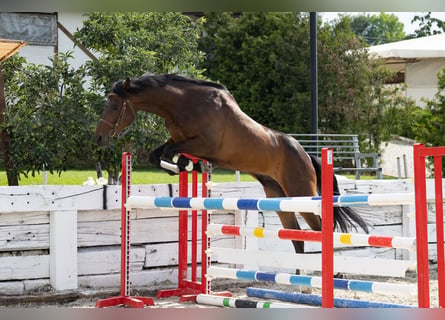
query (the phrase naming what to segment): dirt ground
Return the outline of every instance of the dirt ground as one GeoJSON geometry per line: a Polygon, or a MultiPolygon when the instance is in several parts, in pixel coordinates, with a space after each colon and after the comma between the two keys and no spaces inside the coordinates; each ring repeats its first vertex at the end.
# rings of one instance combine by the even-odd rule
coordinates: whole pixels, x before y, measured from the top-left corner
{"type": "MultiPolygon", "coordinates": [[[[100,299],[119,295],[119,290],[103,290],[81,289],[77,291],[59,292],[54,292],[51,290],[44,290],[33,295],[23,296],[0,296],[0,308],[6,308],[11,307],[18,308],[43,308],[50,307],[73,308],[94,308],[97,300],[100,299]]],[[[298,291],[298,288],[286,285],[279,285],[272,283],[218,279],[212,282],[212,289],[214,292],[223,291],[230,291],[235,298],[246,298],[252,300],[262,300],[260,299],[246,297],[246,288],[250,286],[292,292],[298,291]]],[[[346,298],[417,306],[417,296],[404,296],[384,295],[359,292],[354,292],[342,290],[335,290],[334,296],[340,298],[346,298]]],[[[215,308],[214,306],[202,305],[191,302],[180,303],[178,297],[173,297],[162,299],[154,299],[155,305],[148,308],[215,308]]],[[[438,307],[438,294],[437,265],[433,264],[430,267],[430,287],[431,307],[438,307]]],[[[132,296],[154,297],[159,289],[175,288],[172,283],[162,283],[155,287],[147,288],[132,287],[132,296]]],[[[408,272],[405,278],[390,281],[396,283],[417,283],[417,276],[415,272],[408,272]]],[[[354,276],[354,279],[360,280],[377,281],[384,281],[388,282],[387,279],[376,277],[358,277],[354,276]]],[[[321,294],[321,290],[317,289],[312,289],[312,294],[321,294]]]]}

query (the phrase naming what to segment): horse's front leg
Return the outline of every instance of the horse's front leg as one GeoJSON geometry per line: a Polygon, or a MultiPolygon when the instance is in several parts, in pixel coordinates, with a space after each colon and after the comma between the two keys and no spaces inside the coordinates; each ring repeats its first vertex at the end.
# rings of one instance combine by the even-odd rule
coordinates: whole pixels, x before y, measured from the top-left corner
{"type": "Polygon", "coordinates": [[[205,145],[196,138],[191,139],[182,141],[174,143],[172,143],[165,147],[161,156],[161,166],[165,168],[170,166],[172,164],[177,166],[178,172],[189,171],[207,172],[211,169],[200,159],[195,163],[189,158],[182,154],[188,154],[195,157],[200,158],[197,154],[205,149],[205,145]],[[168,162],[166,163],[162,163],[162,159],[168,162]]]}
{"type": "Polygon", "coordinates": [[[183,171],[190,171],[194,170],[201,171],[201,166],[193,163],[193,161],[177,152],[168,151],[168,147],[173,145],[174,147],[175,143],[170,139],[162,145],[153,150],[149,154],[149,162],[157,167],[162,169],[171,175],[175,175],[183,171]]]}
{"type": "Polygon", "coordinates": [[[158,147],[149,153],[149,162],[156,166],[156,167],[160,168],[164,170],[171,175],[176,175],[179,171],[178,167],[171,158],[167,158],[165,155],[165,151],[168,146],[174,143],[173,142],[170,138],[162,145],[158,147]]]}
{"type": "Polygon", "coordinates": [[[210,170],[207,164],[206,164],[200,159],[194,161],[190,158],[181,154],[177,154],[171,157],[173,158],[162,156],[161,159],[160,166],[171,174],[177,174],[184,171],[190,172],[192,171],[203,172],[207,172],[210,170]]]}
{"type": "Polygon", "coordinates": [[[163,155],[165,150],[167,146],[173,143],[171,139],[170,139],[165,142],[165,143],[153,150],[149,153],[149,162],[157,167],[161,168],[160,164],[162,155],[163,155]]]}

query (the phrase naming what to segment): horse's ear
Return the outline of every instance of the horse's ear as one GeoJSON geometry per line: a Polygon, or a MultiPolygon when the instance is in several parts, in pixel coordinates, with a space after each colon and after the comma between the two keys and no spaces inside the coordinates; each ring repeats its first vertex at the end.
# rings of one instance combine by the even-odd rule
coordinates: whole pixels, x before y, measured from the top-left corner
{"type": "Polygon", "coordinates": [[[125,91],[127,91],[130,87],[130,79],[128,78],[123,82],[123,86],[122,86],[125,91]]]}

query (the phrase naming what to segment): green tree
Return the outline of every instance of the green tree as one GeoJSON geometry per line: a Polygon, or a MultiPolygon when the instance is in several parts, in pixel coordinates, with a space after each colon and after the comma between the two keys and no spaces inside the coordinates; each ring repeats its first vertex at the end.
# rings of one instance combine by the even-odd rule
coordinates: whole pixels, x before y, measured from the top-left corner
{"type": "Polygon", "coordinates": [[[427,109],[429,113],[428,121],[422,125],[422,135],[420,135],[424,138],[419,141],[429,144],[433,146],[445,146],[445,68],[438,75],[438,90],[436,94],[434,99],[427,100],[427,109]]]}
{"type": "Polygon", "coordinates": [[[255,120],[272,128],[287,132],[308,132],[310,124],[308,120],[310,111],[309,106],[310,97],[309,92],[309,36],[308,15],[299,13],[272,13],[262,12],[237,14],[227,13],[219,13],[207,14],[206,35],[202,40],[201,45],[202,50],[207,53],[207,60],[204,65],[207,77],[225,84],[237,100],[241,108],[255,120]]]}
{"type": "Polygon", "coordinates": [[[351,21],[350,26],[353,32],[371,46],[386,43],[402,40],[406,37],[403,24],[395,14],[390,14],[383,12],[376,14],[365,14],[355,15],[350,17],[351,21]]]}
{"type": "Polygon", "coordinates": [[[406,97],[405,93],[405,88],[393,87],[388,87],[386,90],[386,94],[381,98],[385,100],[386,108],[383,115],[383,124],[382,129],[384,133],[384,139],[388,141],[391,135],[396,135],[406,137],[418,141],[422,141],[425,134],[426,125],[428,125],[429,111],[418,106],[416,104],[414,100],[406,97]]]}
{"type": "Polygon", "coordinates": [[[5,127],[5,131],[11,142],[8,152],[10,162],[8,166],[8,175],[19,177],[19,174],[34,174],[44,168],[52,173],[55,171],[60,173],[68,168],[89,161],[89,156],[94,152],[90,125],[93,115],[86,100],[86,92],[84,88],[85,76],[83,68],[73,69],[68,62],[72,59],[71,53],[61,53],[52,59],[51,66],[36,65],[29,63],[22,57],[14,56],[3,63],[7,107],[5,127]]]}
{"type": "Polygon", "coordinates": [[[411,23],[419,23],[418,28],[414,31],[415,32],[408,37],[410,38],[416,38],[434,35],[436,34],[440,34],[445,32],[445,21],[435,18],[431,16],[431,12],[428,12],[423,15],[417,15],[412,19],[411,23]]]}
{"type": "MultiPolygon", "coordinates": [[[[95,111],[97,120],[102,112],[105,95],[110,91],[114,81],[131,77],[138,77],[146,73],[170,73],[175,72],[197,77],[201,77],[202,72],[200,66],[204,56],[198,49],[198,40],[202,32],[202,19],[194,20],[180,13],[169,12],[163,13],[150,12],[130,13],[115,13],[97,12],[88,14],[83,26],[75,34],[75,38],[87,48],[97,53],[98,59],[87,63],[86,67],[90,82],[90,88],[91,94],[88,99],[95,111]]],[[[127,135],[116,141],[107,148],[100,150],[98,157],[104,169],[108,171],[110,177],[117,179],[119,172],[121,151],[131,151],[136,154],[149,149],[165,140],[167,135],[163,127],[163,123],[158,117],[145,113],[140,113],[127,135]]]]}
{"type": "Polygon", "coordinates": [[[376,152],[384,136],[382,128],[384,111],[387,106],[387,102],[384,98],[388,93],[384,83],[391,74],[383,65],[382,61],[370,56],[366,48],[350,27],[351,20],[346,16],[333,24],[325,25],[319,30],[319,127],[321,132],[328,133],[358,133],[363,149],[376,152]]]}
{"type": "MultiPolygon", "coordinates": [[[[207,53],[206,74],[209,78],[222,82],[231,90],[243,110],[260,123],[275,129],[286,132],[310,132],[310,126],[310,64],[308,15],[296,13],[249,13],[235,14],[226,13],[207,15],[206,35],[202,41],[202,49],[207,53]]],[[[379,60],[371,57],[361,41],[352,30],[350,17],[346,16],[328,25],[318,25],[319,129],[320,133],[357,133],[361,136],[363,150],[376,151],[383,138],[382,119],[385,108],[385,93],[384,84],[390,73],[379,60]]]]}

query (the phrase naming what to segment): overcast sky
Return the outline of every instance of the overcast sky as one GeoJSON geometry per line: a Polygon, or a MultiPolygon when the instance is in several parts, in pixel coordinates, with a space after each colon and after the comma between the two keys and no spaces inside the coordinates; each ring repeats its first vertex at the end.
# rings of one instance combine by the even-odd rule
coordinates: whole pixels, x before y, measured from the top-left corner
{"type": "MultiPolygon", "coordinates": [[[[392,13],[398,15],[399,19],[405,26],[404,30],[407,35],[414,32],[417,26],[418,25],[411,25],[411,21],[415,15],[423,15],[427,12],[387,12],[392,13]]],[[[356,12],[358,13],[350,12],[321,12],[323,20],[329,21],[338,17],[338,14],[346,13],[351,15],[356,14],[362,14],[362,12],[356,12]]],[[[445,21],[445,12],[432,12],[431,16],[445,21]]],[[[370,14],[378,14],[378,12],[367,12],[370,14]]]]}

